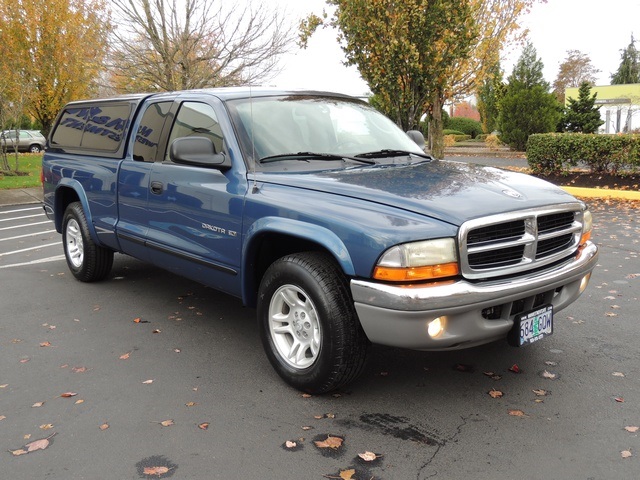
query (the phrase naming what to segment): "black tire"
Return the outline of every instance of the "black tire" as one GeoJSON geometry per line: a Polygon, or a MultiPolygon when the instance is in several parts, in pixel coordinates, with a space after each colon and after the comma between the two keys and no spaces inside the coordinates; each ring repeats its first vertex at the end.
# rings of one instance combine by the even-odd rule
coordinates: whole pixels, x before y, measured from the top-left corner
{"type": "Polygon", "coordinates": [[[349,291],[347,280],[342,271],[330,255],[316,252],[308,252],[285,256],[273,263],[266,272],[259,287],[257,311],[260,335],[267,357],[278,374],[290,385],[302,391],[318,394],[337,389],[354,380],[362,371],[368,351],[369,342],[359,322],[349,291]]]}
{"type": "Polygon", "coordinates": [[[92,282],[104,279],[110,272],[113,262],[114,251],[97,245],[93,240],[90,235],[85,214],[79,201],[69,204],[64,214],[62,231],[64,252],[68,266],[75,278],[84,282],[92,282]]]}
{"type": "Polygon", "coordinates": [[[36,144],[29,146],[29,152],[32,153],[38,153],[42,151],[42,147],[40,145],[36,144]]]}

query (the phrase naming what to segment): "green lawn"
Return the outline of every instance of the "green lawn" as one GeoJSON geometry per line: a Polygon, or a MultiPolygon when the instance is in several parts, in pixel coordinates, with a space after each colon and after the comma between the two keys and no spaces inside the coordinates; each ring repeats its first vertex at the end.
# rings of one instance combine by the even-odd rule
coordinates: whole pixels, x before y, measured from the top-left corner
{"type": "MultiPolygon", "coordinates": [[[[40,177],[42,154],[19,154],[18,161],[18,169],[19,175],[10,175],[0,172],[0,189],[9,189],[20,188],[37,187],[41,187],[40,177]]],[[[15,154],[8,154],[9,164],[12,168],[15,168],[15,154]]]]}

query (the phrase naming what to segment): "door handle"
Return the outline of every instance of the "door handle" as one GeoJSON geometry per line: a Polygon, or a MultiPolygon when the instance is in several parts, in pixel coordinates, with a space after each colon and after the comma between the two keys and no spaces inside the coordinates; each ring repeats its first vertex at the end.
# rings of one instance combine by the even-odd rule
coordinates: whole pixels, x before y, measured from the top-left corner
{"type": "Polygon", "coordinates": [[[152,181],[150,185],[150,189],[153,194],[159,195],[163,193],[164,187],[162,182],[154,181],[152,181]]]}

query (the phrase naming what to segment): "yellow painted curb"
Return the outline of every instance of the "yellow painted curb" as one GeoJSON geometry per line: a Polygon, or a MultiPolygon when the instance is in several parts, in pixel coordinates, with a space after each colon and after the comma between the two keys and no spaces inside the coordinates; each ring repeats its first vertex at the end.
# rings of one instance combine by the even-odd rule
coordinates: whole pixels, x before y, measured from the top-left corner
{"type": "Polygon", "coordinates": [[[571,187],[561,186],[562,189],[575,196],[587,198],[607,198],[627,200],[635,200],[640,201],[640,192],[635,191],[600,189],[575,187],[571,187]]]}

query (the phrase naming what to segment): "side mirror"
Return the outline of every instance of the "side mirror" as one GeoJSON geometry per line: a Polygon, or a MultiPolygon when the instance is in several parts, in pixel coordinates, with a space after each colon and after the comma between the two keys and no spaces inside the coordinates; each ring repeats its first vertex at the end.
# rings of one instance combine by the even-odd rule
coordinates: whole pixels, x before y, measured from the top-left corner
{"type": "Polygon", "coordinates": [[[231,161],[222,153],[216,153],[215,147],[211,139],[204,137],[195,137],[186,137],[178,138],[172,142],[169,153],[169,157],[174,163],[213,168],[224,170],[231,168],[231,161]]]}
{"type": "Polygon", "coordinates": [[[407,136],[412,140],[423,150],[425,149],[426,143],[423,134],[418,130],[410,130],[406,132],[407,136]]]}

